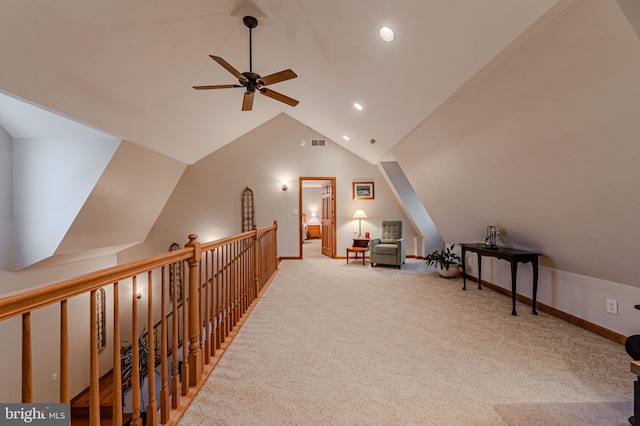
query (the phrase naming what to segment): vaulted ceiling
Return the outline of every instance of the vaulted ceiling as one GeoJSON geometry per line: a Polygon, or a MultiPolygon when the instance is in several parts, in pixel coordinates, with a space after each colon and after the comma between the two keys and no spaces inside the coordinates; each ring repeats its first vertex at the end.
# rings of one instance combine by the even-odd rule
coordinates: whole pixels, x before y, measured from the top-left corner
{"type": "MultiPolygon", "coordinates": [[[[6,66],[0,67],[0,90],[98,129],[190,165],[283,111],[372,163],[389,158],[389,150],[552,6],[556,0],[321,0],[192,0],[177,2],[167,0],[131,2],[126,0],[32,2],[21,0],[6,0],[0,18],[0,57],[6,66]],[[242,88],[197,92],[191,86],[238,83],[230,73],[209,58],[210,54],[222,57],[241,72],[249,71],[249,31],[242,22],[242,16],[253,15],[260,21],[253,33],[253,71],[264,76],[290,67],[299,77],[270,87],[301,102],[294,108],[263,96],[256,96],[252,112],[241,112],[242,88]],[[387,44],[376,35],[381,25],[389,25],[396,31],[397,39],[387,44]],[[355,101],[365,106],[362,112],[352,108],[355,101]]],[[[0,124],[15,136],[28,137],[38,129],[37,120],[17,121],[22,115],[9,107],[0,118],[0,124]]]]}

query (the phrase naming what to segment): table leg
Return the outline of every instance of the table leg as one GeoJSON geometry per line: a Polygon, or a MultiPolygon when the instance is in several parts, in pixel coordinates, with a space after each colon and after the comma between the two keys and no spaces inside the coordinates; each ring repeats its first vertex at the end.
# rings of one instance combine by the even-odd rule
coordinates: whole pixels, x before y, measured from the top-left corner
{"type": "Polygon", "coordinates": [[[511,268],[512,290],[512,315],[516,316],[517,315],[516,308],[516,286],[517,268],[517,264],[518,262],[512,259],[511,264],[511,268]]]}
{"type": "Polygon", "coordinates": [[[346,262],[348,265],[349,255],[349,251],[347,248],[346,253],[346,262]]]}
{"type": "Polygon", "coordinates": [[[478,289],[482,290],[481,283],[481,275],[482,261],[482,257],[479,252],[478,254],[477,252],[478,270],[478,289]]]}
{"type": "Polygon", "coordinates": [[[635,420],[640,418],[640,376],[634,383],[634,415],[628,419],[631,425],[640,425],[640,421],[635,420]]]}
{"type": "Polygon", "coordinates": [[[536,308],[537,287],[538,285],[538,257],[534,255],[534,258],[532,262],[533,272],[533,292],[532,297],[533,295],[532,310],[533,314],[536,315],[538,314],[536,308]]]}
{"type": "Polygon", "coordinates": [[[462,248],[462,256],[461,256],[463,264],[463,290],[466,290],[466,258],[465,256],[466,250],[464,246],[462,248]]]}

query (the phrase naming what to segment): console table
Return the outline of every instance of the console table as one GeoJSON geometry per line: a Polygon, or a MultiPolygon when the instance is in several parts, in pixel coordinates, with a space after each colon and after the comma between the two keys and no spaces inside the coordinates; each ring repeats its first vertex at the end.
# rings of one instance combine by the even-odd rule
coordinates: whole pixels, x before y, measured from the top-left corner
{"type": "Polygon", "coordinates": [[[482,256],[494,257],[506,260],[510,263],[511,268],[512,290],[512,315],[517,315],[516,308],[516,287],[517,263],[526,263],[531,262],[533,271],[532,313],[537,316],[536,301],[538,278],[538,258],[541,254],[514,249],[498,247],[499,248],[491,248],[479,243],[473,243],[471,244],[461,244],[462,250],[463,282],[463,290],[466,290],[466,262],[465,255],[467,251],[476,253],[478,261],[478,288],[481,289],[481,274],[482,256]]]}

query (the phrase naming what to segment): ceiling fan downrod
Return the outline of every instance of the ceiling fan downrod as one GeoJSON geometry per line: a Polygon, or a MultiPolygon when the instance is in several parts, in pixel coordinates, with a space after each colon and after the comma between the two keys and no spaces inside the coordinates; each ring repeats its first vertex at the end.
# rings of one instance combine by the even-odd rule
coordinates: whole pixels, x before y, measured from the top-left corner
{"type": "Polygon", "coordinates": [[[253,72],[252,67],[252,29],[257,27],[258,23],[257,19],[255,17],[249,16],[245,16],[243,19],[245,26],[249,28],[249,35],[250,59],[249,57],[250,68],[249,72],[251,73],[253,72]]]}

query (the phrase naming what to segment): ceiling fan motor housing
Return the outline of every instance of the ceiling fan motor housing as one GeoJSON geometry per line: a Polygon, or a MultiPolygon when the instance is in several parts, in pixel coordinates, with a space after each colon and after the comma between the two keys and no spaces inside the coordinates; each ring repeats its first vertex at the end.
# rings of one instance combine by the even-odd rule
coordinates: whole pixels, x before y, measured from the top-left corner
{"type": "Polygon", "coordinates": [[[256,28],[258,24],[258,22],[256,18],[251,16],[245,16],[243,19],[243,21],[246,27],[247,27],[250,29],[256,28]]]}

